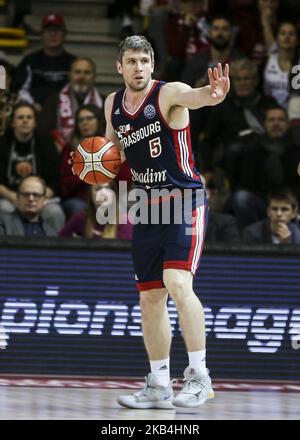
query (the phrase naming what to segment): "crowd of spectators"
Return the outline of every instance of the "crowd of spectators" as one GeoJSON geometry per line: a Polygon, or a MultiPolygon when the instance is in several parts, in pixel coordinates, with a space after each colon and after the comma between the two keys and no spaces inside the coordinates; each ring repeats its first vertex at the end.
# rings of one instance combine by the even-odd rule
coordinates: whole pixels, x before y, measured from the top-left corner
{"type": "MultiPolygon", "coordinates": [[[[208,243],[223,243],[235,245],[242,243],[300,243],[298,205],[300,201],[300,179],[297,173],[297,167],[300,161],[300,61],[300,8],[297,2],[285,0],[133,0],[129,2],[115,0],[108,12],[108,18],[121,17],[120,39],[135,33],[136,20],[154,47],[156,59],[154,77],[166,81],[182,81],[195,88],[208,84],[207,69],[219,63],[230,63],[231,92],[220,106],[202,108],[190,112],[193,152],[209,198],[210,212],[206,239],[208,243]]],[[[125,162],[116,181],[99,187],[91,187],[72,174],[68,161],[69,155],[83,138],[104,135],[105,123],[103,108],[105,97],[97,89],[95,60],[70,53],[64,47],[67,31],[63,15],[51,13],[41,20],[41,48],[26,55],[16,67],[11,64],[8,55],[0,63],[6,68],[6,90],[0,94],[0,235],[75,236],[130,239],[132,231],[128,221],[119,225],[117,217],[112,225],[105,226],[97,224],[96,211],[103,197],[107,201],[111,192],[118,199],[116,183],[123,179],[131,186],[130,171],[125,162]]],[[[16,25],[26,28],[24,18],[29,7],[15,14],[16,25]]]]}

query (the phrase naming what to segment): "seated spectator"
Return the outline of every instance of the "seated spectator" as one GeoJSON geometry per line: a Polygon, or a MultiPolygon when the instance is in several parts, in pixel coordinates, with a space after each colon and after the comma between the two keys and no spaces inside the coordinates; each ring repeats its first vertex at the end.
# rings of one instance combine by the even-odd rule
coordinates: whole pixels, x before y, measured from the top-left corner
{"type": "Polygon", "coordinates": [[[60,237],[80,237],[91,238],[95,237],[102,238],[115,238],[129,240],[132,238],[132,226],[126,218],[126,224],[121,224],[119,222],[117,210],[118,205],[116,183],[112,181],[106,184],[90,186],[88,202],[88,208],[72,216],[60,232],[60,237]],[[103,224],[98,223],[97,219],[99,219],[97,212],[98,209],[103,206],[113,217],[109,223],[103,224]]]}
{"type": "Polygon", "coordinates": [[[2,136],[6,130],[9,124],[9,121],[11,117],[13,107],[17,100],[17,95],[11,91],[11,83],[15,70],[14,66],[9,63],[5,60],[1,60],[0,65],[4,67],[6,74],[5,81],[6,83],[0,93],[0,136],[2,136]]]}
{"type": "Polygon", "coordinates": [[[286,190],[281,190],[283,191],[271,194],[268,199],[268,203],[267,214],[268,218],[248,226],[243,231],[243,238],[246,243],[257,244],[265,244],[269,243],[278,244],[300,244],[300,229],[293,222],[297,215],[298,209],[298,204],[297,199],[294,194],[286,190]]]}
{"type": "Polygon", "coordinates": [[[178,10],[171,13],[167,19],[165,27],[165,37],[169,58],[166,67],[166,81],[173,81],[179,80],[183,69],[188,61],[190,59],[203,48],[209,45],[207,40],[208,24],[205,17],[204,4],[204,0],[179,0],[178,10]]]}
{"type": "Polygon", "coordinates": [[[291,70],[294,65],[299,64],[299,37],[297,28],[295,24],[291,22],[282,22],[279,27],[276,36],[276,52],[270,54],[266,62],[266,65],[264,71],[264,88],[266,95],[274,97],[279,105],[287,108],[289,99],[291,94],[291,70]]]}
{"type": "Polygon", "coordinates": [[[52,131],[57,129],[61,137],[59,141],[61,149],[64,143],[70,142],[71,137],[75,126],[75,114],[79,107],[84,104],[92,104],[102,109],[104,105],[104,99],[95,87],[96,73],[96,64],[89,58],[78,58],[72,63],[69,75],[69,81],[61,91],[57,94],[53,94],[48,100],[43,113],[43,121],[40,125],[40,129],[47,133],[53,132],[55,138],[59,134],[52,131]]]}
{"type": "Polygon", "coordinates": [[[71,142],[64,147],[62,154],[60,169],[60,180],[59,184],[60,190],[60,194],[63,200],[62,204],[67,218],[68,219],[77,212],[86,208],[87,206],[88,191],[89,185],[84,182],[77,176],[72,173],[71,168],[68,162],[70,154],[77,146],[82,139],[95,136],[103,136],[105,129],[105,120],[103,111],[93,104],[85,104],[78,108],[75,117],[75,127],[71,141],[71,142]]]}
{"type": "Polygon", "coordinates": [[[239,230],[237,224],[236,219],[232,215],[220,212],[214,210],[211,202],[214,197],[218,191],[216,186],[213,181],[208,181],[201,175],[201,179],[205,186],[206,193],[208,198],[209,207],[208,220],[206,232],[205,237],[205,242],[212,244],[221,243],[225,243],[231,245],[236,245],[241,243],[241,238],[239,230]]]}
{"type": "Polygon", "coordinates": [[[151,42],[155,53],[155,76],[159,78],[163,76],[168,58],[168,51],[165,32],[165,27],[171,13],[175,8],[173,0],[140,0],[140,14],[144,17],[143,32],[151,42]]]}
{"type": "Polygon", "coordinates": [[[212,109],[205,132],[205,138],[202,149],[202,156],[204,171],[213,170],[217,165],[224,170],[232,188],[235,187],[236,173],[238,169],[238,163],[243,147],[243,143],[244,139],[256,133],[263,134],[265,130],[264,125],[265,109],[272,105],[276,105],[274,98],[267,98],[262,95],[258,89],[259,78],[257,65],[253,61],[246,59],[232,61],[231,68],[231,79],[232,85],[230,93],[224,102],[212,109]]]}
{"type": "Polygon", "coordinates": [[[66,30],[64,20],[62,16],[58,14],[50,14],[42,18],[42,49],[26,55],[18,66],[12,87],[12,91],[19,94],[19,98],[34,105],[37,111],[41,111],[47,98],[52,92],[60,90],[67,82],[68,74],[72,62],[76,57],[72,54],[68,53],[64,48],[64,43],[66,35],[66,30]]]}
{"type": "Polygon", "coordinates": [[[236,38],[235,47],[247,55],[247,57],[253,60],[260,65],[264,60],[268,51],[274,42],[274,36],[278,21],[278,17],[282,15],[279,12],[279,0],[223,0],[222,2],[215,0],[210,0],[210,12],[213,14],[227,13],[231,18],[236,30],[236,38]]]}
{"type": "Polygon", "coordinates": [[[39,175],[46,181],[47,187],[45,205],[43,212],[43,218],[47,220],[58,232],[64,224],[65,217],[62,209],[54,198],[56,194],[59,175],[59,158],[55,147],[51,139],[42,137],[36,133],[36,115],[34,107],[30,104],[26,103],[17,103],[13,109],[11,125],[4,135],[0,137],[0,211],[5,212],[10,212],[14,211],[17,200],[17,195],[16,190],[21,179],[30,175],[39,175]]]}
{"type": "Polygon", "coordinates": [[[207,69],[210,67],[215,67],[219,63],[230,63],[236,59],[242,58],[245,56],[234,49],[233,45],[234,33],[231,21],[228,17],[220,15],[213,17],[210,21],[210,25],[208,33],[208,39],[210,46],[201,50],[189,60],[184,69],[181,76],[181,80],[192,87],[201,87],[208,84],[207,69]]]}
{"type": "Polygon", "coordinates": [[[16,209],[11,213],[0,213],[0,236],[57,236],[57,232],[53,228],[41,215],[43,210],[46,197],[47,188],[45,181],[37,176],[30,176],[24,178],[19,184],[16,195],[16,209]]]}
{"type": "Polygon", "coordinates": [[[266,207],[266,198],[268,193],[283,186],[288,186],[295,194],[300,201],[300,182],[297,173],[297,166],[300,156],[300,148],[299,141],[296,143],[290,130],[288,122],[287,113],[283,108],[277,106],[269,108],[266,112],[265,121],[264,125],[266,133],[252,138],[248,144],[245,142],[243,151],[239,165],[239,176],[237,180],[231,200],[233,211],[241,228],[264,218],[266,207]]]}
{"type": "MultiPolygon", "coordinates": [[[[234,60],[243,58],[243,55],[233,48],[234,33],[232,25],[229,19],[225,16],[216,16],[211,19],[208,37],[210,47],[202,49],[187,62],[185,67],[181,76],[181,81],[193,87],[201,87],[208,84],[207,69],[210,67],[215,67],[219,62],[224,63],[230,63],[234,60]]],[[[209,117],[212,111],[212,107],[206,107],[190,112],[192,144],[197,149],[198,142],[204,131],[209,117]]]]}

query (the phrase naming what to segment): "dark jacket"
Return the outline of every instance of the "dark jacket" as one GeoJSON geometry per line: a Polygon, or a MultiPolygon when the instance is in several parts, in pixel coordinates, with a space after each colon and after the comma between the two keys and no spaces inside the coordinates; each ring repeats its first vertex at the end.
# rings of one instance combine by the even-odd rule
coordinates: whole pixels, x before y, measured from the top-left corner
{"type": "MultiPolygon", "coordinates": [[[[48,187],[50,187],[56,193],[58,189],[59,173],[59,156],[56,148],[51,138],[41,136],[34,132],[34,142],[32,145],[36,168],[36,173],[31,173],[39,176],[44,179],[48,187]]],[[[19,151],[20,156],[30,153],[31,147],[30,141],[23,145],[15,140],[12,130],[8,130],[5,135],[0,137],[0,183],[12,190],[16,190],[18,183],[22,176],[17,176],[15,164],[12,172],[14,175],[12,183],[9,179],[8,170],[12,148],[14,143],[19,151]]]]}
{"type": "MultiPolygon", "coordinates": [[[[25,236],[25,231],[20,217],[17,210],[12,213],[8,214],[9,213],[0,213],[0,236],[25,236]]],[[[57,237],[57,233],[44,219],[43,224],[43,228],[47,237],[57,237]]]]}
{"type": "MultiPolygon", "coordinates": [[[[272,235],[269,218],[264,220],[260,221],[246,227],[243,231],[243,241],[247,243],[257,244],[261,244],[266,243],[264,244],[272,243],[272,235]]],[[[292,234],[289,244],[300,244],[300,230],[294,223],[290,223],[289,228],[292,234]]]]}
{"type": "Polygon", "coordinates": [[[219,212],[215,212],[210,210],[209,212],[207,229],[206,231],[205,242],[210,243],[226,243],[232,245],[241,243],[241,239],[236,220],[233,216],[223,213],[219,212]]]}
{"type": "Polygon", "coordinates": [[[70,69],[72,63],[76,57],[74,55],[64,51],[60,55],[55,57],[49,56],[42,49],[26,55],[18,65],[11,89],[16,92],[21,92],[21,98],[27,101],[32,100],[42,105],[44,104],[47,98],[52,92],[60,90],[68,81],[68,76],[70,69]]]}

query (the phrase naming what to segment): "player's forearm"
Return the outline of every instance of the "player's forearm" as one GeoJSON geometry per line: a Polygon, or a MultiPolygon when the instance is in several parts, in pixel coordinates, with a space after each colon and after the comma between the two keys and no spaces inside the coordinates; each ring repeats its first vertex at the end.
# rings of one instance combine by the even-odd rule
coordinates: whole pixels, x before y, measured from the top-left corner
{"type": "Polygon", "coordinates": [[[221,98],[217,98],[212,96],[211,86],[209,85],[197,89],[193,89],[194,94],[194,98],[192,103],[191,101],[191,106],[188,107],[191,109],[196,109],[205,106],[212,106],[217,105],[224,101],[226,95],[221,98]]]}

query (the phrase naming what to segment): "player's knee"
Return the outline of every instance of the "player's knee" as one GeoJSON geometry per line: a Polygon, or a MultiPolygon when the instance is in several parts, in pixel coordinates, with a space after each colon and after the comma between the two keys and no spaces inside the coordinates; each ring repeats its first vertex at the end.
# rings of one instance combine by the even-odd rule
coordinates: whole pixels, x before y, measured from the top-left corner
{"type": "Polygon", "coordinates": [[[145,314],[154,310],[152,309],[163,307],[166,305],[167,301],[167,293],[163,293],[154,291],[140,292],[140,307],[142,314],[145,314]]]}
{"type": "Polygon", "coordinates": [[[167,276],[164,282],[169,293],[172,298],[177,297],[179,297],[187,291],[187,284],[183,278],[179,277],[173,278],[169,277],[168,279],[167,276]]]}

